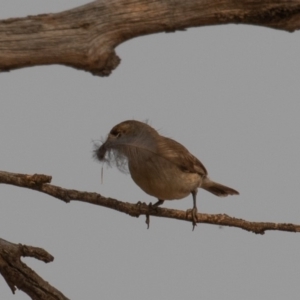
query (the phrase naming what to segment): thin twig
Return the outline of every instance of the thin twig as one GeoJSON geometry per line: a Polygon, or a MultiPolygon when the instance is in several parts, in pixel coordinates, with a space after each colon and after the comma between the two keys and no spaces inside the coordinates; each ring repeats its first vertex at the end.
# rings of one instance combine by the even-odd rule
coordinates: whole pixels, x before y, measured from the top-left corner
{"type": "MultiPolygon", "coordinates": [[[[68,203],[71,201],[79,201],[101,206],[116,210],[134,217],[139,217],[140,215],[162,217],[192,222],[191,215],[186,213],[185,211],[157,207],[153,208],[145,203],[134,204],[120,201],[112,198],[106,197],[96,193],[79,191],[71,189],[67,189],[50,184],[51,180],[51,176],[37,174],[31,175],[19,174],[0,171],[0,183],[8,184],[21,187],[35,190],[49,195],[68,203]]],[[[197,218],[198,219],[197,223],[204,223],[222,226],[236,227],[258,234],[264,234],[266,230],[271,230],[295,232],[300,232],[300,225],[288,223],[255,222],[247,221],[242,219],[231,217],[225,214],[208,214],[198,213],[197,218]]]]}

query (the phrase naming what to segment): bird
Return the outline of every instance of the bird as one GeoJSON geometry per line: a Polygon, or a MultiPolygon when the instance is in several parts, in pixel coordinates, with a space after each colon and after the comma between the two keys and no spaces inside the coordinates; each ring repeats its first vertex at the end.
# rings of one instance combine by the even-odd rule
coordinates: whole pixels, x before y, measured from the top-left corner
{"type": "Polygon", "coordinates": [[[146,123],[135,120],[126,120],[114,126],[101,146],[96,146],[95,152],[95,156],[99,161],[116,165],[120,171],[129,171],[134,182],[146,193],[159,199],[152,207],[157,207],[163,204],[165,200],[175,200],[184,198],[191,194],[193,199],[193,208],[188,210],[187,213],[191,213],[191,217],[193,226],[193,231],[197,223],[197,215],[198,213],[196,200],[198,188],[201,188],[219,197],[225,197],[229,195],[239,195],[239,192],[231,188],[213,181],[209,178],[208,173],[204,165],[181,144],[173,139],[160,135],[158,131],[146,123]]]}

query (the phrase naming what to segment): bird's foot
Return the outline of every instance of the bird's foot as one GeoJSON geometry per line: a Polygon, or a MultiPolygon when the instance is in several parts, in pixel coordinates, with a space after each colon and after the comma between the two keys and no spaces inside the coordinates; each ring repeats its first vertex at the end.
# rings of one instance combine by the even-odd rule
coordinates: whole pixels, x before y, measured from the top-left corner
{"type": "MultiPolygon", "coordinates": [[[[151,201],[148,206],[149,210],[149,211],[153,211],[157,212],[157,209],[159,205],[163,204],[164,201],[163,200],[159,200],[154,204],[153,205],[151,201]]],[[[147,225],[147,229],[149,229],[150,225],[150,215],[148,214],[146,214],[146,221],[145,221],[147,225]]]]}
{"type": "MultiPolygon", "coordinates": [[[[149,211],[153,211],[157,212],[157,207],[163,203],[165,201],[161,200],[159,200],[154,204],[153,205],[151,201],[148,205],[148,209],[149,211]]],[[[150,214],[146,214],[146,219],[145,223],[147,224],[147,229],[149,229],[150,225],[150,214]]],[[[144,202],[138,201],[136,204],[137,207],[141,208],[142,205],[146,205],[146,203],[144,202]]]]}
{"type": "MultiPolygon", "coordinates": [[[[148,205],[148,209],[151,211],[153,210],[157,211],[157,206],[152,204],[152,203],[151,201],[148,205]]],[[[147,229],[149,229],[150,225],[150,215],[148,214],[146,214],[146,219],[145,223],[147,224],[147,229]]]]}
{"type": "Polygon", "coordinates": [[[146,221],[145,222],[147,225],[147,229],[149,229],[150,225],[150,217],[148,213],[146,216],[146,221]]]}
{"type": "MultiPolygon", "coordinates": [[[[147,229],[149,229],[150,225],[150,218],[149,214],[146,214],[146,219],[145,223],[147,224],[147,229]]],[[[136,204],[136,205],[140,210],[141,208],[142,205],[146,205],[146,203],[144,202],[138,201],[136,204]]],[[[149,210],[152,209],[152,204],[151,202],[148,206],[149,210]]]]}
{"type": "Polygon", "coordinates": [[[158,210],[157,209],[158,207],[157,202],[154,204],[153,205],[151,201],[148,205],[149,210],[157,212],[158,210]]]}
{"type": "MultiPolygon", "coordinates": [[[[145,223],[147,224],[147,229],[149,229],[150,225],[150,215],[148,214],[146,214],[146,219],[145,223]]],[[[152,210],[153,206],[151,202],[150,202],[148,206],[149,210],[152,210]]]]}
{"type": "Polygon", "coordinates": [[[193,229],[192,229],[194,232],[194,229],[197,225],[198,218],[197,217],[198,212],[197,207],[193,207],[195,208],[190,209],[189,208],[186,212],[187,217],[190,213],[191,214],[192,220],[193,229]]]}

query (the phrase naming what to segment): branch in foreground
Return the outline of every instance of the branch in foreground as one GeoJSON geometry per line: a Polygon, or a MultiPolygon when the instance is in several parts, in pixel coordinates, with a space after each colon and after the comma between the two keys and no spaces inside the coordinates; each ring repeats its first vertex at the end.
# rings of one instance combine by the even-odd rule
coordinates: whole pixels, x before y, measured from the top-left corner
{"type": "Polygon", "coordinates": [[[54,258],[47,252],[43,249],[35,247],[18,244],[13,244],[0,238],[0,272],[13,292],[14,294],[17,287],[33,299],[36,300],[69,300],[64,295],[45,281],[20,260],[21,256],[26,257],[32,257],[47,263],[53,261],[54,258]]]}
{"type": "Polygon", "coordinates": [[[120,60],[114,50],[119,44],[136,37],[161,32],[171,32],[191,27],[226,24],[232,23],[239,24],[251,24],[289,31],[299,30],[300,26],[300,0],[270,0],[266,1],[256,0],[212,0],[208,1],[200,0],[187,0],[183,1],[165,0],[98,0],[76,8],[55,14],[46,14],[21,18],[9,19],[0,21],[0,71],[7,71],[19,68],[40,65],[58,64],[70,66],[90,72],[95,75],[106,76],[119,65],[120,60]]]}
{"type": "MultiPolygon", "coordinates": [[[[50,195],[67,203],[74,200],[84,202],[109,208],[122,212],[134,217],[138,217],[141,215],[145,215],[147,219],[151,216],[162,217],[192,222],[191,215],[183,211],[159,207],[153,208],[145,203],[133,204],[117,200],[112,198],[108,198],[96,193],[85,192],[63,188],[50,184],[51,180],[51,176],[37,174],[31,175],[19,174],[0,171],[0,183],[8,184],[31,189],[50,195]]],[[[258,234],[264,234],[266,230],[271,230],[295,232],[300,232],[300,225],[288,223],[254,222],[247,221],[242,219],[231,217],[225,214],[215,214],[217,215],[197,213],[198,223],[204,223],[222,226],[236,227],[258,234]]]]}

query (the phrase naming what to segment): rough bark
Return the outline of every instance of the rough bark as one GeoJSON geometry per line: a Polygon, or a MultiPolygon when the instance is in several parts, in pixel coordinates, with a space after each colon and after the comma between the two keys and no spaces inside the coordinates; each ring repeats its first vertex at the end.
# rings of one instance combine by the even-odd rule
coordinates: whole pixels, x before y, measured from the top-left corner
{"type": "Polygon", "coordinates": [[[0,238],[0,272],[13,292],[14,294],[16,289],[17,288],[21,290],[34,300],[66,300],[68,299],[61,293],[44,280],[25,264],[21,260],[21,256],[26,257],[32,257],[47,263],[53,261],[54,258],[47,252],[43,249],[35,247],[18,244],[13,244],[0,238]]]}
{"type": "MultiPolygon", "coordinates": [[[[153,207],[144,203],[130,204],[132,203],[123,202],[112,198],[108,198],[96,193],[85,192],[63,188],[58,186],[51,185],[51,176],[35,174],[33,175],[17,174],[0,171],[0,183],[14,185],[20,187],[32,189],[49,195],[68,203],[71,201],[80,201],[109,208],[129,215],[135,217],[142,215],[146,215],[146,222],[149,226],[149,216],[154,216],[175,219],[192,222],[192,219],[191,215],[184,211],[157,207],[153,207]]],[[[197,223],[204,223],[222,226],[226,226],[239,228],[258,234],[263,234],[268,230],[296,232],[300,232],[300,225],[288,223],[254,222],[244,220],[232,217],[225,214],[211,214],[197,213],[197,223]]]]}
{"type": "Polygon", "coordinates": [[[98,0],[82,6],[56,14],[47,14],[10,19],[0,21],[0,71],[7,71],[19,68],[40,65],[58,64],[70,66],[90,72],[95,75],[106,76],[119,65],[120,60],[115,51],[116,46],[134,37],[161,32],[171,32],[191,27],[232,23],[239,24],[251,24],[289,31],[291,32],[300,28],[300,0],[271,0],[267,1],[255,0],[183,0],[98,0]]]}

